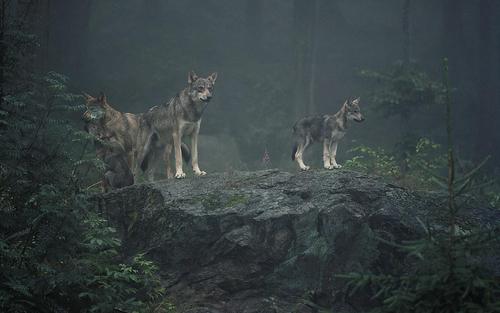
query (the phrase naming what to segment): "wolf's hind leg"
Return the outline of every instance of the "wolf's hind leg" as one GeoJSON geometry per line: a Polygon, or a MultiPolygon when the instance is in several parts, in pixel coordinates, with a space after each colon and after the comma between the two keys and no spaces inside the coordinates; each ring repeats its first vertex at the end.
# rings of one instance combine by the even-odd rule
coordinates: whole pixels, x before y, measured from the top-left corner
{"type": "Polygon", "coordinates": [[[341,165],[336,162],[336,158],[338,142],[334,141],[333,140],[330,146],[330,150],[331,164],[332,168],[338,169],[342,167],[341,165]]]}
{"type": "Polygon", "coordinates": [[[301,170],[302,170],[306,171],[310,169],[310,167],[304,164],[303,159],[303,154],[310,142],[309,138],[306,138],[306,139],[302,141],[299,143],[297,151],[295,155],[295,158],[301,170]]]}
{"type": "Polygon", "coordinates": [[[324,139],[323,142],[323,160],[324,168],[327,169],[332,169],[330,154],[330,140],[328,139],[324,139]]]}

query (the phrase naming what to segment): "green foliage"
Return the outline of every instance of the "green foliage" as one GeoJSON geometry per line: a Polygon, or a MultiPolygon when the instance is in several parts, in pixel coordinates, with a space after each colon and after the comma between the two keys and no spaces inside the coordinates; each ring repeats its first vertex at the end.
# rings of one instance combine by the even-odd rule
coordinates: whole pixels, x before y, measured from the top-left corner
{"type": "Polygon", "coordinates": [[[492,269],[486,267],[482,261],[491,256],[487,253],[498,249],[498,242],[493,242],[498,236],[498,229],[484,232],[477,230],[457,234],[454,238],[455,242],[450,250],[447,234],[434,232],[427,229],[427,237],[418,240],[405,242],[399,245],[389,242],[385,242],[396,247],[409,255],[409,263],[414,265],[409,271],[390,274],[358,273],[350,273],[346,275],[338,275],[348,281],[346,287],[349,291],[349,295],[353,296],[363,291],[371,294],[371,298],[374,302],[374,308],[369,312],[412,312],[416,313],[439,312],[500,312],[500,282],[492,273],[492,269]]]}
{"type": "Polygon", "coordinates": [[[443,103],[444,87],[442,83],[430,79],[426,73],[420,70],[416,64],[409,64],[407,65],[402,62],[396,62],[387,72],[380,72],[369,70],[361,70],[361,76],[375,82],[380,86],[371,94],[370,101],[376,105],[382,113],[388,116],[393,115],[398,115],[408,120],[416,111],[424,106],[430,106],[443,103]]]}
{"type": "Polygon", "coordinates": [[[18,47],[37,47],[33,37],[26,35],[13,27],[8,33],[9,41],[5,58],[11,62],[3,67],[5,77],[9,77],[9,81],[2,81],[3,96],[0,100],[0,235],[0,311],[8,313],[45,312],[112,312],[119,310],[126,312],[172,312],[173,308],[166,302],[156,266],[143,255],[138,255],[126,260],[121,254],[121,243],[113,228],[109,227],[106,221],[90,208],[84,189],[88,174],[81,168],[84,164],[95,163],[95,157],[90,158],[89,141],[93,138],[75,129],[71,117],[80,115],[83,108],[81,98],[69,92],[66,86],[67,80],[64,76],[52,72],[45,75],[37,74],[30,61],[35,50],[20,51],[18,47]]]}
{"type": "Polygon", "coordinates": [[[446,158],[441,145],[434,142],[427,138],[421,138],[407,147],[405,153],[388,152],[382,148],[378,147],[374,148],[366,146],[358,146],[348,151],[348,153],[356,155],[345,162],[345,168],[352,169],[393,179],[407,186],[430,189],[436,187],[435,178],[436,175],[445,171],[446,167],[446,158]]]}
{"type": "Polygon", "coordinates": [[[368,173],[388,177],[392,177],[396,178],[400,176],[401,172],[399,166],[395,157],[391,155],[381,148],[373,148],[366,146],[358,146],[348,151],[348,153],[355,153],[356,155],[352,159],[345,161],[344,168],[362,171],[368,173]]]}
{"type": "MultiPolygon", "coordinates": [[[[350,297],[360,292],[370,293],[374,308],[369,312],[410,312],[414,313],[435,312],[439,313],[472,312],[500,312],[500,281],[495,271],[495,263],[498,258],[499,245],[498,236],[500,231],[498,227],[465,230],[457,225],[458,207],[455,200],[471,188],[473,180],[488,158],[471,170],[460,177],[457,177],[451,132],[451,101],[449,97],[449,87],[446,88],[448,146],[447,153],[447,177],[442,177],[429,171],[429,174],[437,184],[443,187],[447,194],[447,212],[448,220],[446,228],[435,231],[432,227],[424,226],[426,236],[418,240],[396,243],[380,239],[383,243],[395,247],[407,255],[407,263],[411,265],[410,269],[396,271],[395,273],[350,273],[339,277],[347,280],[346,286],[350,297]]],[[[430,143],[424,142],[418,148],[428,147],[430,143]]],[[[426,166],[421,161],[417,160],[418,165],[426,166]]],[[[445,60],[445,74],[447,74],[447,64],[445,60]]],[[[447,75],[445,81],[447,87],[447,75]]]]}

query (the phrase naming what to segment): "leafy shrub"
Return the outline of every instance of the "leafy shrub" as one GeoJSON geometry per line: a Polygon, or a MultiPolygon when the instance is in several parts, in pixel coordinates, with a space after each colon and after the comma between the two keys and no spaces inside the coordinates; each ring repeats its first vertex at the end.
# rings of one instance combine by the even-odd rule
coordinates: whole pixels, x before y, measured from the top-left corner
{"type": "Polygon", "coordinates": [[[407,121],[416,111],[425,106],[430,106],[443,103],[444,95],[444,87],[442,83],[432,80],[425,72],[421,71],[415,63],[406,64],[402,62],[397,62],[385,72],[379,72],[371,70],[362,70],[360,73],[361,76],[379,85],[370,96],[370,101],[376,105],[383,114],[387,116],[396,115],[400,116],[407,121]]]}
{"type": "MultiPolygon", "coordinates": [[[[447,133],[448,137],[447,154],[447,177],[431,174],[435,182],[446,190],[446,214],[448,218],[445,229],[435,231],[432,227],[424,226],[426,236],[418,240],[396,243],[380,239],[383,243],[388,244],[404,252],[409,260],[410,267],[393,273],[352,273],[338,276],[347,280],[346,287],[350,297],[361,291],[370,294],[373,301],[373,307],[370,312],[403,312],[421,313],[434,312],[439,313],[464,312],[500,312],[500,280],[495,268],[498,264],[498,252],[500,247],[498,239],[499,227],[463,229],[457,225],[458,208],[457,198],[465,194],[472,181],[488,158],[459,178],[456,171],[451,128],[451,103],[446,75],[445,75],[447,115],[447,133]]],[[[445,59],[445,74],[447,74],[447,63],[445,59]]],[[[429,146],[425,142],[420,147],[429,146]]]]}
{"type": "Polygon", "coordinates": [[[6,34],[9,38],[2,65],[4,77],[8,77],[9,81],[2,81],[2,96],[0,100],[0,199],[0,311],[8,313],[55,312],[172,312],[173,308],[165,299],[156,266],[142,255],[138,255],[129,260],[120,255],[121,244],[113,228],[109,227],[104,219],[90,209],[85,190],[89,171],[82,170],[84,164],[98,163],[89,151],[89,137],[86,133],[76,130],[71,119],[81,114],[83,107],[80,97],[69,92],[66,87],[67,79],[62,75],[52,72],[42,76],[32,67],[35,43],[35,37],[26,34],[17,28],[18,23],[10,23],[6,34]]]}
{"type": "Polygon", "coordinates": [[[401,174],[399,166],[394,156],[392,156],[383,149],[381,148],[373,148],[366,146],[358,146],[348,151],[348,153],[354,153],[357,155],[343,163],[345,168],[362,171],[367,173],[388,177],[398,178],[401,174]]]}

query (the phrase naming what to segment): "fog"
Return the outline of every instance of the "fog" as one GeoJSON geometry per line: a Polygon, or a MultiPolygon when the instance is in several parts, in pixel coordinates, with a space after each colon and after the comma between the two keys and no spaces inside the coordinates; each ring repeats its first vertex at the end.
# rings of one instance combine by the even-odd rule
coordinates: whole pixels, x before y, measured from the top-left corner
{"type": "Polygon", "coordinates": [[[407,118],[383,114],[380,107],[373,104],[371,95],[377,87],[376,82],[360,75],[361,70],[386,71],[397,62],[412,62],[433,81],[441,82],[443,77],[443,58],[449,58],[455,133],[459,157],[475,161],[490,153],[498,160],[499,137],[495,121],[499,114],[500,50],[500,3],[496,1],[415,1],[393,0],[375,1],[319,0],[177,1],[143,0],[101,1],[50,1],[50,5],[41,8],[40,33],[46,47],[46,69],[66,74],[74,91],[95,94],[105,92],[110,103],[119,110],[137,113],[167,101],[187,85],[187,74],[191,69],[203,77],[215,71],[219,74],[214,97],[204,116],[200,133],[206,138],[200,156],[228,150],[212,166],[219,170],[229,167],[257,168],[263,154],[267,150],[274,166],[290,167],[291,127],[297,119],[308,114],[336,113],[346,98],[360,96],[362,109],[367,118],[365,124],[352,126],[339,151],[340,160],[350,158],[345,152],[357,145],[380,146],[390,150],[408,134],[444,142],[444,106],[433,104],[417,109],[407,118]]]}

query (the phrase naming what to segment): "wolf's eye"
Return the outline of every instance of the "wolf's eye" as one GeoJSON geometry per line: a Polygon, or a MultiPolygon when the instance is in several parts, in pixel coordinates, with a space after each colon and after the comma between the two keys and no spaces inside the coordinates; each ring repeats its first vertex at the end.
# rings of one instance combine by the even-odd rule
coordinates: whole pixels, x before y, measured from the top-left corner
{"type": "Polygon", "coordinates": [[[201,92],[202,91],[204,90],[204,87],[202,86],[200,86],[196,89],[201,92]]]}

